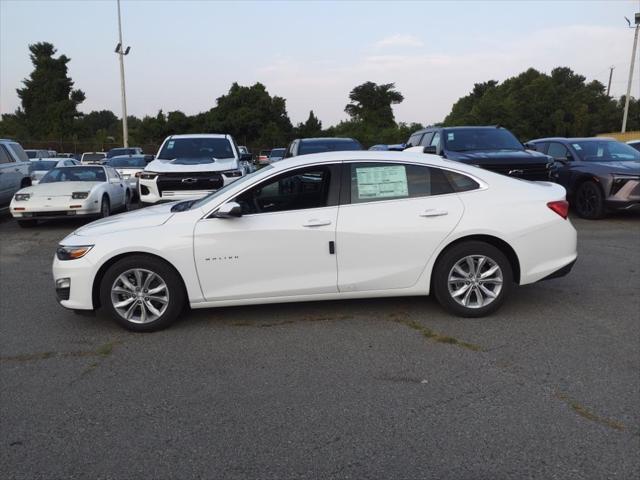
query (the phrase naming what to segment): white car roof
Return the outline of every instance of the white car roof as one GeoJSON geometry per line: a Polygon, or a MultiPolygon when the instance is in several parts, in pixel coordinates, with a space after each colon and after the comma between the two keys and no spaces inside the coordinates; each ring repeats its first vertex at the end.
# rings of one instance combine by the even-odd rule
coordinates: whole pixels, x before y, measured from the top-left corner
{"type": "Polygon", "coordinates": [[[168,137],[166,138],[168,139],[193,138],[227,138],[231,137],[227,134],[215,134],[211,133],[213,134],[186,134],[172,135],[168,137]]]}
{"type": "Polygon", "coordinates": [[[471,174],[478,174],[478,167],[444,159],[438,155],[397,151],[379,151],[359,150],[357,151],[341,151],[302,155],[287,158],[271,164],[276,170],[285,169],[295,166],[303,166],[308,164],[333,162],[345,160],[350,161],[354,160],[367,161],[380,161],[413,162],[467,172],[471,174]]]}

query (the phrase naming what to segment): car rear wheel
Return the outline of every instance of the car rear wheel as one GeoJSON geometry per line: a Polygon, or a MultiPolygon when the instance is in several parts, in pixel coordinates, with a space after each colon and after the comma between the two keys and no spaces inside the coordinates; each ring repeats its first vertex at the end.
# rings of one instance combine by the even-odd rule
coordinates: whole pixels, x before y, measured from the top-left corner
{"type": "Polygon", "coordinates": [[[110,204],[109,200],[107,196],[103,196],[101,204],[100,215],[103,218],[107,218],[110,214],[110,204]]]}
{"type": "Polygon", "coordinates": [[[127,191],[125,197],[124,211],[130,211],[131,209],[132,202],[131,195],[129,191],[127,191]]]}
{"type": "Polygon", "coordinates": [[[492,245],[478,241],[469,241],[456,245],[445,251],[438,260],[434,269],[432,284],[435,296],[439,303],[449,312],[462,317],[479,317],[487,315],[497,310],[502,304],[512,288],[513,276],[511,265],[505,255],[497,248],[492,245]]]}
{"type": "Polygon", "coordinates": [[[100,288],[101,303],[109,310],[114,320],[122,326],[130,330],[142,332],[159,330],[167,327],[175,321],[184,308],[185,296],[183,285],[177,272],[163,261],[152,257],[141,255],[135,255],[118,261],[108,269],[102,281],[100,288]]]}
{"type": "Polygon", "coordinates": [[[576,192],[574,207],[579,216],[588,219],[599,219],[604,217],[605,213],[604,200],[604,196],[599,186],[594,182],[590,181],[586,181],[579,186],[576,192]]]}

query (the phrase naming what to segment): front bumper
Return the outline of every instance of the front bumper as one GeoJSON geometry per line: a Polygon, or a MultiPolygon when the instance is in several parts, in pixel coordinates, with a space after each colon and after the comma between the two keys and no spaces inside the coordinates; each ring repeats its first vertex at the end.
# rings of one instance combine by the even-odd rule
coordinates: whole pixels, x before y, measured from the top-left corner
{"type": "Polygon", "coordinates": [[[17,219],[38,219],[47,220],[65,218],[90,217],[100,215],[100,205],[90,201],[82,202],[72,200],[70,204],[32,207],[28,205],[28,202],[12,202],[10,209],[12,216],[17,219]],[[80,208],[71,208],[71,205],[80,205],[80,208]]]}
{"type": "MultiPolygon", "coordinates": [[[[141,203],[153,204],[163,202],[181,200],[198,199],[218,189],[180,189],[176,188],[168,189],[160,189],[158,185],[158,177],[150,180],[140,178],[138,184],[138,192],[141,203]]],[[[218,172],[210,172],[215,175],[219,174],[221,178],[220,187],[221,188],[242,177],[228,177],[218,172]]]]}
{"type": "Polygon", "coordinates": [[[76,310],[93,310],[93,281],[95,274],[95,266],[90,260],[85,257],[74,260],[61,261],[54,255],[52,268],[54,284],[58,301],[65,308],[76,310]]]}

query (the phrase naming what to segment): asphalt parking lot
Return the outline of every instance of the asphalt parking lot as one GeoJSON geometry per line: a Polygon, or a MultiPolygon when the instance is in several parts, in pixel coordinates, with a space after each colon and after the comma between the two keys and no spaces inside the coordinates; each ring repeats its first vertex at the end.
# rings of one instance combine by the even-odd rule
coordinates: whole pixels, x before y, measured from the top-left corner
{"type": "Polygon", "coordinates": [[[464,320],[448,316],[429,297],[238,307],[193,312],[169,330],[151,334],[135,334],[124,331],[100,314],[95,317],[78,316],[59,307],[54,297],[50,266],[56,243],[81,223],[52,223],[24,230],[8,217],[0,220],[0,452],[2,477],[26,479],[55,478],[342,478],[565,479],[638,478],[640,467],[640,216],[623,215],[596,222],[572,220],[579,232],[579,260],[570,276],[517,289],[500,312],[486,319],[464,320]]]}

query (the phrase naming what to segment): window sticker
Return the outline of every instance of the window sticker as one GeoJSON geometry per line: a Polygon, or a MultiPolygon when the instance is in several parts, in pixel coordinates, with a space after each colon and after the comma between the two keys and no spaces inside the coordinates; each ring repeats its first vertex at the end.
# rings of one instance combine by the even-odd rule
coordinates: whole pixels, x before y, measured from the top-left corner
{"type": "Polygon", "coordinates": [[[453,132],[449,132],[448,134],[447,132],[447,141],[453,141],[455,140],[455,136],[453,132]]]}
{"type": "Polygon", "coordinates": [[[581,146],[579,144],[575,143],[571,145],[575,148],[573,149],[575,149],[579,151],[581,150],[581,146]]]}
{"type": "Polygon", "coordinates": [[[167,147],[169,149],[173,149],[175,142],[176,141],[169,141],[167,147]]]}
{"type": "Polygon", "coordinates": [[[408,197],[408,187],[406,171],[404,166],[401,165],[397,166],[356,167],[356,176],[358,196],[359,200],[395,197],[408,197]]]}

